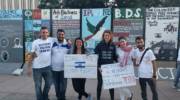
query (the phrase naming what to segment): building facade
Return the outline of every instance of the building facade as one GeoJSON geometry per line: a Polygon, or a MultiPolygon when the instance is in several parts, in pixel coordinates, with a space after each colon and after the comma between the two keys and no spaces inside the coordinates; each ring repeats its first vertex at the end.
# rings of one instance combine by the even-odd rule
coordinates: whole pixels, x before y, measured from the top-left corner
{"type": "Polygon", "coordinates": [[[18,9],[36,9],[38,6],[40,2],[40,0],[0,0],[0,7],[1,11],[3,8],[4,10],[7,9],[5,10],[10,9],[8,10],[13,9],[11,10],[18,9]]]}

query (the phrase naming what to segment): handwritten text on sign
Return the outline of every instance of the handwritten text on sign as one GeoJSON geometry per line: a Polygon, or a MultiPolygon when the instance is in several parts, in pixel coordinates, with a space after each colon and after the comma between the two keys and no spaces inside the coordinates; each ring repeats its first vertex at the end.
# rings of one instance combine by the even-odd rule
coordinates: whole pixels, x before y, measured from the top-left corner
{"type": "Polygon", "coordinates": [[[66,55],[65,54],[64,59],[65,64],[64,62],[65,69],[64,67],[65,73],[65,77],[68,78],[96,78],[97,76],[97,60],[98,56],[97,55],[93,55],[77,54],[73,54],[69,55],[66,55]]]}
{"type": "Polygon", "coordinates": [[[111,64],[103,65],[101,66],[102,70],[102,74],[103,80],[104,89],[109,89],[113,88],[124,87],[136,85],[136,80],[135,78],[133,66],[128,66],[128,65],[124,67],[120,67],[119,64],[120,63],[114,63],[116,64],[111,64]]]}

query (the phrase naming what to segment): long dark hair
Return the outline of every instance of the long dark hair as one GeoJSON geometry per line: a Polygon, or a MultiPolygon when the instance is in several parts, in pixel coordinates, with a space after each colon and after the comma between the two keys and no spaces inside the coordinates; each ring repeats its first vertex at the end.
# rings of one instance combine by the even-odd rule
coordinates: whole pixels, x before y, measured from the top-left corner
{"type": "Polygon", "coordinates": [[[109,38],[111,38],[109,42],[110,44],[113,40],[113,35],[112,37],[113,34],[111,30],[105,30],[103,33],[102,37],[102,41],[105,41],[104,37],[105,33],[111,34],[110,35],[111,37],[109,38]]]}
{"type": "Polygon", "coordinates": [[[73,54],[76,54],[77,53],[77,49],[76,42],[77,40],[81,40],[82,41],[82,45],[81,50],[82,54],[86,54],[85,53],[84,41],[80,38],[76,38],[74,42],[73,54]]]}

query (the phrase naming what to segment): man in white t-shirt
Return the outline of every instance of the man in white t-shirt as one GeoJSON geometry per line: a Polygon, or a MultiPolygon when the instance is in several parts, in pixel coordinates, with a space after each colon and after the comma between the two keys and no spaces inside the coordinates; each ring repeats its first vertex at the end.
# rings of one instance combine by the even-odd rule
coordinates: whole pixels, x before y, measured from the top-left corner
{"type": "Polygon", "coordinates": [[[47,27],[42,27],[40,33],[40,38],[33,41],[32,45],[31,56],[32,59],[29,61],[28,66],[28,75],[31,75],[33,70],[33,78],[35,86],[35,91],[37,100],[49,100],[48,95],[52,82],[52,78],[51,67],[50,68],[51,62],[51,53],[52,45],[53,43],[52,38],[48,38],[49,34],[47,27]],[[43,90],[41,89],[42,85],[42,79],[44,79],[45,85],[44,83],[44,88],[43,90]]]}
{"type": "Polygon", "coordinates": [[[67,80],[68,79],[64,78],[64,55],[69,53],[70,52],[71,42],[66,40],[64,37],[65,37],[65,33],[63,29],[58,29],[57,32],[57,38],[54,42],[52,48],[52,72],[54,83],[56,94],[57,100],[66,100],[65,94],[67,86],[67,80]]]}
{"type": "Polygon", "coordinates": [[[153,95],[152,99],[154,100],[158,100],[158,95],[157,93],[155,79],[156,81],[156,66],[155,62],[156,58],[152,51],[153,50],[148,49],[146,50],[144,46],[144,41],[143,37],[140,36],[135,38],[137,39],[135,40],[137,48],[139,48],[134,51],[134,65],[138,67],[139,81],[141,89],[141,93],[142,97],[143,100],[147,100],[146,85],[146,83],[148,83],[150,87],[152,92],[152,97],[153,95]],[[142,56],[144,52],[144,56],[142,58],[142,56]]]}

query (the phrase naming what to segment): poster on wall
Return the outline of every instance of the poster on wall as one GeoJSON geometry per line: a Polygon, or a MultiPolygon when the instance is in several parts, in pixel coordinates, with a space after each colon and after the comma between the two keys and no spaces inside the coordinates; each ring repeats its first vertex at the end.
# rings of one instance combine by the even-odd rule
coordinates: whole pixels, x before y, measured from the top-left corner
{"type": "Polygon", "coordinates": [[[0,63],[22,63],[23,61],[23,25],[22,10],[0,10],[0,63]]]}
{"type": "Polygon", "coordinates": [[[50,33],[50,10],[48,9],[40,9],[42,10],[38,9],[31,10],[27,9],[29,10],[24,10],[24,29],[25,27],[24,31],[25,35],[24,34],[25,38],[25,59],[27,60],[28,53],[31,52],[32,47],[32,43],[35,39],[40,38],[39,35],[41,27],[44,26],[48,28],[48,29],[50,33]]]}
{"type": "Polygon", "coordinates": [[[177,7],[169,7],[165,8],[152,8],[146,9],[146,23],[145,40],[145,45],[146,47],[150,47],[153,51],[157,58],[157,59],[162,60],[176,60],[177,52],[178,34],[179,16],[179,8],[177,7]]]}
{"type": "Polygon", "coordinates": [[[118,44],[118,38],[121,37],[126,37],[128,40],[129,44],[134,45],[135,45],[135,39],[137,36],[141,36],[143,35],[143,31],[144,15],[144,10],[140,8],[119,8],[121,9],[116,8],[115,10],[114,8],[113,17],[113,31],[114,35],[112,36],[114,36],[113,41],[116,43],[114,44],[118,44]]]}
{"type": "Polygon", "coordinates": [[[53,9],[52,12],[52,24],[53,32],[53,36],[56,37],[57,30],[60,29],[64,29],[65,33],[66,33],[65,35],[66,39],[70,39],[73,40],[78,37],[80,37],[80,9],[53,9]]]}
{"type": "Polygon", "coordinates": [[[103,30],[111,30],[111,9],[109,8],[105,8],[103,9],[82,9],[82,27],[81,25],[82,31],[82,37],[85,42],[85,47],[91,52],[93,52],[93,50],[97,44],[101,41],[103,32],[105,31],[103,30]]]}

